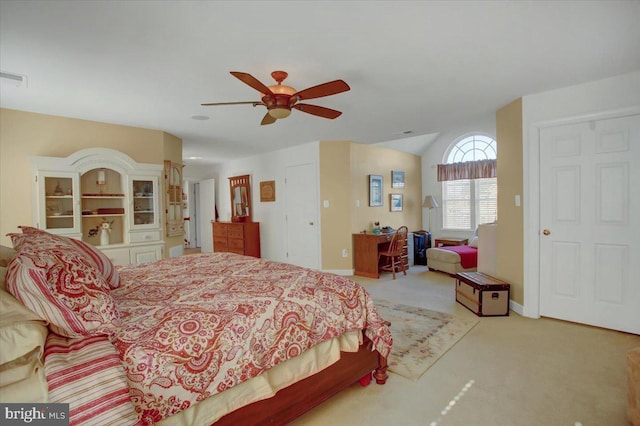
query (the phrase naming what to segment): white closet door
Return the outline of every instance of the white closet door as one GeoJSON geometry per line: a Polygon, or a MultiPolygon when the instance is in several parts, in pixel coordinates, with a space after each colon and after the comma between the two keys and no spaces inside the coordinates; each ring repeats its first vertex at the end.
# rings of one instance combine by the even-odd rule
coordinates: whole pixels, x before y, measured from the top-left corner
{"type": "Polygon", "coordinates": [[[290,166],[286,168],[285,195],[286,199],[287,253],[287,261],[295,265],[319,270],[320,265],[319,256],[319,238],[317,180],[314,164],[301,164],[303,165],[290,166]]]}
{"type": "Polygon", "coordinates": [[[640,115],[630,116],[541,129],[540,162],[540,315],[640,334],[640,285],[638,278],[640,270],[640,162],[640,115]]]}

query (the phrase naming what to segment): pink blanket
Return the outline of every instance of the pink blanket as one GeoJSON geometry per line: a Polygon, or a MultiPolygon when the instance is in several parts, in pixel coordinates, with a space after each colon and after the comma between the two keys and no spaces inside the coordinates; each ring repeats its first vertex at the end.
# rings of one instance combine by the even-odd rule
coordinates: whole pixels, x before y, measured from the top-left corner
{"type": "Polygon", "coordinates": [[[316,344],[353,330],[363,330],[383,356],[388,356],[392,343],[390,331],[377,314],[372,299],[362,287],[347,278],[281,263],[226,253],[215,253],[176,257],[145,265],[120,267],[121,287],[111,291],[121,313],[121,326],[113,340],[125,368],[134,405],[142,415],[142,423],[151,424],[180,411],[214,394],[221,392],[305,351],[316,344]]]}
{"type": "Polygon", "coordinates": [[[443,246],[437,248],[455,252],[459,254],[461,261],[461,266],[466,269],[469,268],[473,268],[477,267],[477,254],[478,252],[477,248],[465,245],[460,246],[443,246]]]}

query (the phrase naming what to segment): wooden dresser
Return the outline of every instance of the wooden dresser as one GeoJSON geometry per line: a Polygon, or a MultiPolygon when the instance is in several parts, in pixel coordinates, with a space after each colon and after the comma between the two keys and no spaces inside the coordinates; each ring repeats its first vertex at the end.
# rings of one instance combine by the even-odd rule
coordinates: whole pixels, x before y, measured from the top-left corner
{"type": "Polygon", "coordinates": [[[260,258],[260,243],[259,222],[243,222],[239,223],[233,222],[218,222],[212,221],[213,231],[213,240],[214,252],[230,252],[260,258]]]}

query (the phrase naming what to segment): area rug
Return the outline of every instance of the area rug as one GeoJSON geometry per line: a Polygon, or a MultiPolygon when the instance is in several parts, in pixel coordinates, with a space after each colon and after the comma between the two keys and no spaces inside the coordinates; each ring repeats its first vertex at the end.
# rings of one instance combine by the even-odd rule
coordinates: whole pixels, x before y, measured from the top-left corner
{"type": "Polygon", "coordinates": [[[392,302],[376,300],[375,304],[378,312],[383,319],[391,322],[391,329],[393,337],[393,348],[388,359],[389,371],[415,381],[419,379],[429,367],[433,364],[452,347],[469,331],[479,322],[476,317],[464,318],[422,308],[392,303],[392,302]]]}

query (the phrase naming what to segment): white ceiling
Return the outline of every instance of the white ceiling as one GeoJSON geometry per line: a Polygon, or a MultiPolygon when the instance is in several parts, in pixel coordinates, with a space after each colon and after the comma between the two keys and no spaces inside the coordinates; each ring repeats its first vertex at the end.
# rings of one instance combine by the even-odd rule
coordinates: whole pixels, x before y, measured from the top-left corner
{"type": "Polygon", "coordinates": [[[364,1],[325,2],[217,1],[0,1],[0,70],[28,76],[28,88],[1,85],[0,107],[163,130],[184,139],[184,157],[203,157],[199,160],[184,160],[189,164],[213,163],[319,140],[351,140],[364,143],[385,143],[406,151],[419,153],[440,134],[467,121],[491,115],[499,108],[521,96],[634,71],[640,68],[640,1],[364,1]],[[306,102],[342,111],[343,115],[332,121],[294,110],[290,117],[268,126],[259,126],[266,109],[249,105],[202,107],[200,103],[259,100],[259,93],[230,75],[229,71],[247,71],[268,86],[273,83],[270,72],[281,69],[290,73],[286,83],[299,90],[335,79],[345,79],[352,91],[306,102]],[[191,116],[207,115],[211,119],[199,122],[191,116]]]}

